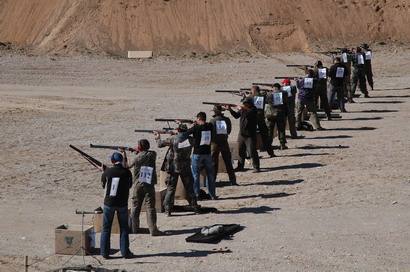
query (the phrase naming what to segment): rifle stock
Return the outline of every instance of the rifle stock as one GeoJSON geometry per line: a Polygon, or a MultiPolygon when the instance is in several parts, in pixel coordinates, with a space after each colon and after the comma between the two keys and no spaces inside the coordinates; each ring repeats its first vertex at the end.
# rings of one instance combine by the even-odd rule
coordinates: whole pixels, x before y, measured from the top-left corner
{"type": "Polygon", "coordinates": [[[132,152],[136,152],[137,151],[133,148],[125,146],[116,146],[100,145],[95,145],[90,143],[90,148],[100,148],[104,149],[121,150],[121,149],[132,152]]]}
{"type": "Polygon", "coordinates": [[[172,130],[171,129],[163,130],[159,130],[151,129],[153,130],[145,129],[137,129],[135,130],[134,131],[134,132],[139,133],[152,133],[156,132],[160,134],[173,134],[172,130]]]}
{"type": "Polygon", "coordinates": [[[193,123],[194,121],[190,119],[173,118],[157,118],[155,119],[154,120],[154,121],[159,122],[174,122],[178,121],[182,123],[193,123]]]}
{"type": "Polygon", "coordinates": [[[290,65],[286,65],[286,67],[290,67],[305,68],[314,68],[314,66],[312,65],[306,65],[292,64],[288,64],[290,65]]]}
{"type": "Polygon", "coordinates": [[[202,104],[207,105],[215,105],[224,106],[235,107],[238,105],[229,103],[212,102],[202,102],[202,104]]]}
{"type": "Polygon", "coordinates": [[[72,145],[70,145],[68,146],[76,151],[91,164],[96,168],[100,170],[101,170],[102,167],[103,172],[107,167],[106,165],[89,155],[76,147],[72,145]]]}

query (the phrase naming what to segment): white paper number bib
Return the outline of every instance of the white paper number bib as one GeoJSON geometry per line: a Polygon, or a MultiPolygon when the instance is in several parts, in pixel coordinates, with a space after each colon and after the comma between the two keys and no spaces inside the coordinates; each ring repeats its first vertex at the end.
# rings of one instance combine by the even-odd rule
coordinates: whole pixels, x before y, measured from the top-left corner
{"type": "Polygon", "coordinates": [[[120,178],[118,177],[113,177],[111,181],[110,193],[109,196],[111,197],[115,197],[117,194],[118,187],[120,178]]]}
{"type": "Polygon", "coordinates": [[[362,54],[361,54],[357,56],[357,61],[359,65],[363,65],[364,63],[364,59],[362,54]]]}
{"type": "Polygon", "coordinates": [[[336,72],[336,78],[342,78],[344,77],[344,73],[345,69],[344,67],[337,67],[336,72]]]}
{"type": "Polygon", "coordinates": [[[277,92],[279,93],[273,93],[273,105],[283,105],[283,97],[281,92],[277,92]]]}
{"type": "Polygon", "coordinates": [[[210,145],[211,139],[211,131],[202,131],[201,134],[201,138],[200,145],[210,145]]]}
{"type": "Polygon", "coordinates": [[[140,169],[139,181],[143,183],[151,184],[152,180],[153,168],[151,167],[146,166],[142,166],[140,169]]]}
{"type": "Polygon", "coordinates": [[[223,120],[217,120],[216,123],[216,132],[218,135],[222,134],[226,135],[227,133],[227,125],[225,121],[223,120]]]}
{"type": "Polygon", "coordinates": [[[263,109],[264,107],[264,97],[260,96],[256,96],[252,99],[254,99],[254,106],[258,109],[263,109]]]}
{"type": "Polygon", "coordinates": [[[304,88],[311,89],[313,88],[313,78],[304,78],[304,88]]]}
{"type": "Polygon", "coordinates": [[[372,58],[372,52],[370,51],[366,51],[365,55],[365,59],[367,60],[371,60],[372,58]]]}
{"type": "Polygon", "coordinates": [[[190,141],[189,143],[189,139],[186,139],[185,141],[178,143],[178,149],[189,147],[191,146],[190,141]]]}
{"type": "Polygon", "coordinates": [[[326,79],[327,77],[327,69],[325,68],[320,68],[322,69],[318,69],[318,78],[321,79],[326,79]]]}
{"type": "Polygon", "coordinates": [[[347,53],[342,53],[342,61],[343,63],[347,63],[348,61],[347,53]]]}
{"type": "Polygon", "coordinates": [[[292,90],[291,86],[283,86],[282,89],[283,91],[287,92],[288,96],[288,97],[292,97],[292,90]]]}

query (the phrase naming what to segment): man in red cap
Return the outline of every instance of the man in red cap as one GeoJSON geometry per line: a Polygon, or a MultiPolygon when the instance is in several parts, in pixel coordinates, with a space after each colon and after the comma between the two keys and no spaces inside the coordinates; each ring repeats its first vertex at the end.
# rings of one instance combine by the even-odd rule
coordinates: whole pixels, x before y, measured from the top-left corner
{"type": "Polygon", "coordinates": [[[282,90],[286,92],[287,92],[288,96],[288,107],[287,119],[292,140],[298,138],[296,126],[295,109],[295,101],[297,90],[296,86],[291,86],[291,81],[288,77],[282,81],[282,90]]]}

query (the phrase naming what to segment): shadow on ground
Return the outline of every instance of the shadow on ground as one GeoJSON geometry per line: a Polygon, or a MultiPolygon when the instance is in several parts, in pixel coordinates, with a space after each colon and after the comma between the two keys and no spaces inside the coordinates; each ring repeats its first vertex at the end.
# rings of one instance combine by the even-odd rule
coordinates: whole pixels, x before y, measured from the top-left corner
{"type": "Polygon", "coordinates": [[[292,185],[301,183],[305,180],[301,179],[297,179],[293,180],[282,180],[268,181],[251,183],[240,185],[243,186],[263,186],[280,185],[292,185]]]}
{"type": "Polygon", "coordinates": [[[404,101],[378,101],[374,100],[376,101],[370,101],[360,102],[360,104],[397,104],[404,103],[404,101]]]}
{"type": "Polygon", "coordinates": [[[315,156],[321,156],[330,155],[334,155],[334,153],[304,153],[300,154],[296,154],[286,155],[281,155],[277,157],[298,157],[315,156]]]}
{"type": "Polygon", "coordinates": [[[339,139],[339,138],[341,139],[352,138],[352,136],[348,135],[336,135],[332,136],[324,136],[308,137],[304,139],[339,139]]]}
{"type": "Polygon", "coordinates": [[[262,194],[257,194],[241,196],[225,197],[221,197],[217,199],[220,200],[234,200],[251,198],[255,198],[259,197],[267,199],[272,198],[278,198],[291,196],[296,194],[294,193],[290,194],[282,192],[280,193],[262,194]]]}
{"type": "Polygon", "coordinates": [[[350,147],[348,146],[341,145],[327,146],[310,145],[306,145],[306,146],[295,147],[298,149],[310,150],[321,149],[346,149],[350,147]]]}
{"type": "Polygon", "coordinates": [[[324,164],[316,163],[301,163],[299,164],[290,165],[286,165],[275,167],[265,168],[261,168],[261,172],[265,172],[281,170],[298,169],[302,169],[315,168],[324,166],[324,164]]]}
{"type": "Polygon", "coordinates": [[[281,209],[279,208],[273,208],[266,206],[262,206],[258,207],[243,207],[238,209],[228,210],[219,211],[220,214],[240,214],[245,213],[262,214],[271,213],[272,211],[276,211],[281,209]]]}
{"type": "Polygon", "coordinates": [[[377,120],[381,120],[385,118],[382,117],[359,117],[355,118],[344,118],[338,121],[366,121],[377,120]]]}
{"type": "Polygon", "coordinates": [[[360,127],[356,128],[330,128],[325,130],[332,131],[368,131],[375,130],[378,128],[372,127],[360,127]]]}

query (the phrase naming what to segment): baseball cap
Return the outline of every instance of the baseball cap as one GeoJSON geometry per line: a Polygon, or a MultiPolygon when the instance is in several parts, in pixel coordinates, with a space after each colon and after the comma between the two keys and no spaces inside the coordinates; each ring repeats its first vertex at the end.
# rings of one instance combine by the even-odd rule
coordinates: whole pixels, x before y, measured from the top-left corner
{"type": "Polygon", "coordinates": [[[123,157],[121,153],[115,152],[114,152],[111,157],[111,161],[115,163],[120,162],[124,161],[123,160],[123,157]]]}

